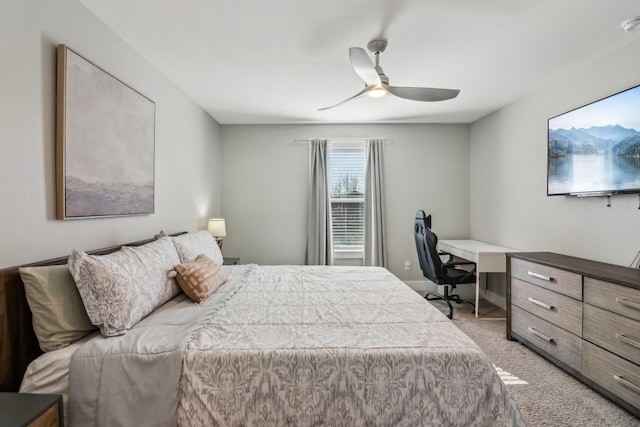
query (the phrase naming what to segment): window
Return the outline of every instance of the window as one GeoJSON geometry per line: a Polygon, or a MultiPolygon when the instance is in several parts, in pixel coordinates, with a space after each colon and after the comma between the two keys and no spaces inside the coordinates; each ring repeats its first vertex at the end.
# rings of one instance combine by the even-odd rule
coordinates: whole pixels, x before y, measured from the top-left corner
{"type": "Polygon", "coordinates": [[[364,244],[364,197],[366,173],[366,157],[364,141],[357,143],[340,143],[332,144],[329,148],[329,177],[331,212],[332,220],[333,246],[335,252],[363,252],[364,244]]]}

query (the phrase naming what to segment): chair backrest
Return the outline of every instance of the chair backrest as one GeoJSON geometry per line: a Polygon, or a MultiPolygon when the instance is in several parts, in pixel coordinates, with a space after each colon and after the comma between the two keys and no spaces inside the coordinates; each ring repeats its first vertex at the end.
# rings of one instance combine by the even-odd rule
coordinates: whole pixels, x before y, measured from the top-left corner
{"type": "Polygon", "coordinates": [[[439,283],[442,278],[442,262],[438,254],[437,246],[438,240],[437,236],[431,231],[431,215],[427,216],[424,211],[420,210],[416,214],[414,226],[414,232],[418,258],[424,276],[435,283],[439,283]]]}

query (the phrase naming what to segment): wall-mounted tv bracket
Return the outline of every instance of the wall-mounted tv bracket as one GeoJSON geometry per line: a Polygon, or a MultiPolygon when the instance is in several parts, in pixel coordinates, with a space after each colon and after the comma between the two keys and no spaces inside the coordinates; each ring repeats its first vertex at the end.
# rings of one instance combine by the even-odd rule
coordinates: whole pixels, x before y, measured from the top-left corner
{"type": "MultiPolygon", "coordinates": [[[[595,193],[572,193],[568,194],[568,196],[573,197],[605,197],[607,198],[607,202],[606,206],[611,208],[611,196],[618,194],[619,193],[613,193],[607,192],[597,193],[593,192],[595,193]]],[[[639,209],[640,211],[640,193],[638,193],[639,201],[638,211],[639,209]]]]}

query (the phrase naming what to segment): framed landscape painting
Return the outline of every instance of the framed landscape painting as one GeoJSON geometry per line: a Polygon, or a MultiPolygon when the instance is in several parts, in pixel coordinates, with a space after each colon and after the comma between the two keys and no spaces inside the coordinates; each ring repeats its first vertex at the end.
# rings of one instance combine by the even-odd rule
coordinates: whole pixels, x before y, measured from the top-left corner
{"type": "Polygon", "coordinates": [[[76,53],[64,45],[58,45],[57,93],[56,168],[57,191],[56,214],[57,219],[67,219],[150,214],[154,212],[155,120],[155,103],[146,97],[76,53]]]}

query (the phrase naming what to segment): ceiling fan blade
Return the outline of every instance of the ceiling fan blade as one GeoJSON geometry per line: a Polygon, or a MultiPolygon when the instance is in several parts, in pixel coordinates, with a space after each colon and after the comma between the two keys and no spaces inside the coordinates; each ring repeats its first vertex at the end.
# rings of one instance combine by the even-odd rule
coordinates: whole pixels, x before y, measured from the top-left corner
{"type": "Polygon", "coordinates": [[[377,72],[367,53],[361,48],[353,47],[349,49],[350,60],[353,68],[357,75],[364,81],[367,86],[373,86],[380,85],[381,83],[380,77],[377,72]]]}
{"type": "Polygon", "coordinates": [[[321,111],[336,107],[337,106],[347,102],[348,101],[352,100],[366,93],[369,89],[369,87],[365,87],[362,91],[351,97],[334,105],[331,106],[318,109],[318,111],[321,111]]]}
{"type": "Polygon", "coordinates": [[[391,93],[399,97],[418,101],[433,102],[446,100],[454,98],[459,94],[460,90],[450,89],[430,88],[408,87],[386,86],[386,89],[391,93]]]}

